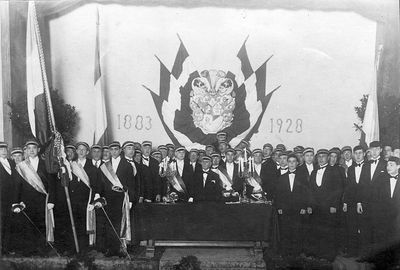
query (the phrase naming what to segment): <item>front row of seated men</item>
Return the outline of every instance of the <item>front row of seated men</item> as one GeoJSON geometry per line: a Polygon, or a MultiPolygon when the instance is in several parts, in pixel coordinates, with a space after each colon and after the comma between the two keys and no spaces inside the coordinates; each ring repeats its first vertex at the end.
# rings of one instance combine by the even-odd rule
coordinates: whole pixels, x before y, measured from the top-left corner
{"type": "MultiPolygon", "coordinates": [[[[314,157],[314,149],[298,147],[293,151],[287,151],[283,145],[278,145],[275,149],[269,144],[250,152],[248,142],[243,142],[233,150],[223,139],[217,142],[218,152],[212,144],[201,150],[192,149],[188,153],[185,148],[172,145],[162,145],[153,153],[151,142],[145,141],[141,145],[130,140],[121,146],[119,142],[112,142],[107,148],[82,142],[66,147],[65,176],[69,179],[68,188],[80,247],[82,254],[94,248],[108,256],[121,255],[121,246],[131,243],[137,243],[132,234],[134,224],[131,217],[133,205],[141,203],[177,201],[190,203],[203,201],[240,202],[245,198],[249,201],[272,201],[278,215],[281,243],[281,252],[286,255],[296,255],[304,253],[331,260],[337,255],[338,249],[344,246],[350,256],[355,256],[369,252],[374,248],[399,237],[400,219],[400,187],[397,183],[400,161],[396,156],[381,157],[382,148],[379,142],[371,142],[367,161],[365,149],[360,146],[339,148],[319,149],[314,157]]],[[[49,253],[49,247],[45,245],[46,241],[54,244],[58,251],[67,254],[75,252],[66,199],[65,189],[57,174],[47,173],[44,160],[39,155],[39,144],[33,140],[27,142],[24,149],[15,149],[12,154],[20,154],[23,158],[8,159],[7,143],[0,143],[1,204],[3,253],[19,252],[25,255],[49,253]]]]}

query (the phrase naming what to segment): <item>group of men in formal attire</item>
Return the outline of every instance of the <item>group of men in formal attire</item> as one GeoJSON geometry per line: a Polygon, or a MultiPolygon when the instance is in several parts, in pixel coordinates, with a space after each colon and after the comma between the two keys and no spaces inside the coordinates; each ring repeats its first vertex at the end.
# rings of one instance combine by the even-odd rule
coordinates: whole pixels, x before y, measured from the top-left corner
{"type": "Polygon", "coordinates": [[[261,148],[250,148],[250,142],[242,141],[233,149],[229,144],[226,133],[217,133],[216,142],[201,149],[189,149],[171,144],[154,147],[150,141],[140,143],[129,141],[122,143],[115,141],[106,146],[92,145],[82,142],[65,146],[66,159],[62,161],[62,170],[58,173],[49,173],[40,153],[40,145],[34,140],[27,141],[23,148],[14,148],[9,159],[8,143],[0,142],[0,168],[2,249],[3,253],[20,253],[24,255],[44,255],[55,250],[66,255],[76,252],[67,200],[69,196],[80,253],[95,250],[109,256],[125,256],[130,247],[138,244],[141,239],[135,239],[132,209],[135,205],[143,203],[176,203],[227,202],[232,203],[271,202],[276,212],[279,227],[280,251],[283,255],[296,256],[302,253],[331,261],[340,251],[352,256],[366,254],[400,238],[400,186],[397,182],[400,165],[400,160],[388,146],[383,147],[378,141],[371,142],[368,149],[358,146],[315,150],[310,147],[298,146],[289,151],[282,143],[275,147],[267,143],[261,148]],[[62,184],[61,177],[67,179],[67,185],[62,184]]]}

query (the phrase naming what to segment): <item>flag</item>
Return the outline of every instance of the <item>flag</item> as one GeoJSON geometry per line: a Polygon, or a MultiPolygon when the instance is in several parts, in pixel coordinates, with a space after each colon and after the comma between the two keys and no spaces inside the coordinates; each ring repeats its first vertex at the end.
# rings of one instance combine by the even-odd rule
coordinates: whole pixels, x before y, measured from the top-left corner
{"type": "Polygon", "coordinates": [[[238,52],[237,56],[239,59],[241,63],[241,70],[243,74],[244,78],[244,80],[246,80],[252,75],[254,71],[251,65],[248,55],[246,47],[246,42],[248,38],[248,36],[245,41],[243,43],[241,47],[238,52]]]}
{"type": "Polygon", "coordinates": [[[43,55],[39,29],[36,15],[36,11],[34,2],[30,0],[28,9],[26,43],[26,61],[27,95],[27,108],[29,121],[32,133],[42,145],[46,143],[50,136],[49,118],[46,103],[46,98],[45,89],[48,89],[48,85],[43,55]]]}
{"type": "Polygon", "coordinates": [[[362,129],[365,134],[365,142],[368,144],[373,141],[379,140],[379,116],[378,111],[377,88],[377,76],[379,68],[380,58],[383,49],[383,45],[380,45],[378,49],[377,56],[375,61],[373,78],[371,87],[367,103],[364,117],[363,121],[363,125],[362,129]]]}
{"type": "Polygon", "coordinates": [[[107,116],[105,100],[105,95],[102,83],[101,63],[100,58],[100,53],[99,30],[99,12],[97,8],[96,33],[95,57],[94,66],[94,94],[95,110],[94,108],[95,116],[95,120],[94,135],[93,144],[99,144],[104,145],[108,143],[108,133],[107,116]]]}

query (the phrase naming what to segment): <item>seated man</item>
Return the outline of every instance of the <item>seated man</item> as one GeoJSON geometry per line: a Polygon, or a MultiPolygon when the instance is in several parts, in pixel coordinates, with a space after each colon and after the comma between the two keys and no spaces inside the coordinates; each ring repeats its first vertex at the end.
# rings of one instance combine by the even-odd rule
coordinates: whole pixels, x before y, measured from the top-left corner
{"type": "Polygon", "coordinates": [[[202,170],[195,172],[193,182],[193,197],[195,202],[208,201],[220,201],[222,197],[222,188],[220,182],[221,181],[218,174],[210,170],[211,164],[211,157],[205,156],[201,159],[202,170]]]}
{"type": "Polygon", "coordinates": [[[307,207],[309,200],[309,192],[307,187],[304,183],[307,176],[297,171],[296,168],[298,164],[298,160],[295,154],[290,154],[288,157],[288,173],[280,176],[277,182],[275,197],[276,206],[278,210],[281,245],[282,252],[286,255],[299,255],[302,250],[303,234],[303,225],[307,207]]]}

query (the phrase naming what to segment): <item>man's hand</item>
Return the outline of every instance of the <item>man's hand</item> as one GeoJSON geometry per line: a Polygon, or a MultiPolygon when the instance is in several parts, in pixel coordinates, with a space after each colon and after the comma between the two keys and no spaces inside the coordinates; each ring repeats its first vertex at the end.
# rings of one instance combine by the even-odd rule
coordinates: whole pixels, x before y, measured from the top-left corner
{"type": "Polygon", "coordinates": [[[312,214],[312,208],[311,207],[307,207],[307,212],[308,214],[312,214]]]}
{"type": "Polygon", "coordinates": [[[89,204],[87,207],[88,212],[89,211],[93,211],[94,209],[94,205],[93,204],[89,204]]]}
{"type": "Polygon", "coordinates": [[[278,214],[280,215],[284,214],[283,213],[282,209],[278,209],[278,214]]]}
{"type": "Polygon", "coordinates": [[[129,210],[132,208],[133,204],[132,202],[129,202],[129,210]]]}
{"type": "Polygon", "coordinates": [[[140,197],[138,202],[141,203],[143,203],[144,198],[142,197],[140,197]]]}
{"type": "Polygon", "coordinates": [[[166,196],[163,196],[162,199],[163,202],[167,202],[168,200],[166,196]]]}
{"type": "Polygon", "coordinates": [[[193,198],[191,196],[188,200],[189,203],[192,203],[193,202],[193,198]]]}
{"type": "Polygon", "coordinates": [[[95,208],[102,208],[103,205],[99,202],[96,202],[94,205],[95,208]]]}
{"type": "Polygon", "coordinates": [[[347,212],[347,205],[345,202],[343,205],[343,212],[347,212]]]}
{"type": "Polygon", "coordinates": [[[336,208],[334,207],[330,207],[330,213],[332,214],[336,213],[336,208]]]}
{"type": "Polygon", "coordinates": [[[53,209],[55,205],[53,203],[49,203],[48,202],[47,207],[49,210],[53,209]]]}
{"type": "Polygon", "coordinates": [[[361,203],[357,203],[357,212],[358,214],[362,214],[363,212],[362,204],[361,203]]]}
{"type": "Polygon", "coordinates": [[[162,201],[161,200],[161,196],[159,194],[157,195],[156,196],[155,201],[158,202],[162,201]]]}
{"type": "Polygon", "coordinates": [[[301,209],[300,212],[301,216],[302,215],[306,214],[306,210],[305,209],[301,209]]]}

